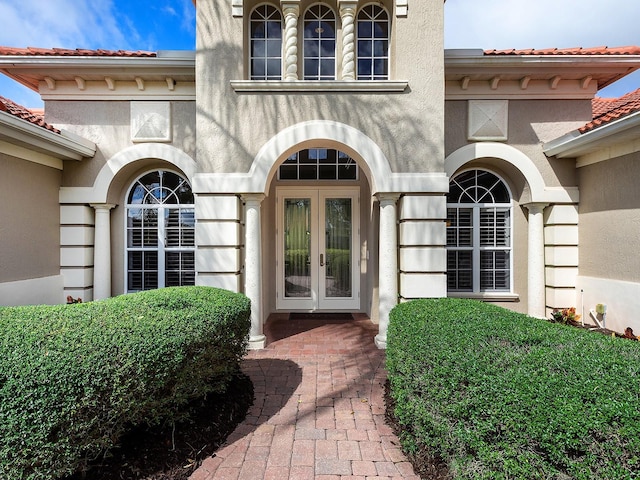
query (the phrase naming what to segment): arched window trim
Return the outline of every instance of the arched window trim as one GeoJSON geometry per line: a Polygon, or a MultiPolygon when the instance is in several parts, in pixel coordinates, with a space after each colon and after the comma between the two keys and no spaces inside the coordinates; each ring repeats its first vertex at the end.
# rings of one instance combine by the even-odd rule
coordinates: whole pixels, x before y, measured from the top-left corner
{"type": "Polygon", "coordinates": [[[458,172],[451,178],[450,185],[466,172],[485,172],[495,177],[498,181],[493,184],[492,188],[500,183],[507,191],[509,202],[496,202],[484,201],[486,194],[480,198],[481,202],[450,202],[447,197],[447,273],[448,292],[449,296],[486,297],[497,295],[512,296],[514,287],[513,262],[513,196],[507,182],[497,173],[485,168],[469,168],[458,172]],[[495,244],[491,246],[480,240],[484,228],[485,240],[493,237],[495,244]],[[499,238],[508,238],[508,242],[505,246],[497,244],[499,238]],[[509,221],[499,224],[500,217],[506,213],[509,221]],[[493,210],[493,223],[489,225],[485,224],[491,217],[491,210],[493,210]],[[492,275],[493,273],[493,287],[487,286],[492,275]],[[480,220],[483,213],[485,225],[480,220]],[[504,281],[504,274],[508,275],[508,280],[504,281]],[[504,262],[504,256],[508,256],[508,261],[504,262]],[[464,277],[469,275],[470,268],[471,279],[464,277]],[[502,268],[497,267],[501,261],[502,268]],[[467,217],[462,219],[461,213],[467,217]],[[491,262],[490,268],[486,267],[491,262]],[[471,258],[467,257],[471,252],[471,258]]]}
{"type": "MultiPolygon", "coordinates": [[[[336,80],[337,76],[338,58],[338,41],[339,17],[334,9],[328,5],[318,2],[309,6],[301,17],[302,18],[300,32],[302,32],[300,38],[302,45],[302,66],[303,78],[306,80],[336,80]],[[311,56],[307,50],[306,25],[307,21],[323,20],[325,18],[322,9],[331,14],[332,18],[329,21],[333,23],[333,37],[326,37],[325,41],[333,41],[333,47],[332,56],[323,56],[320,48],[317,56],[311,56]],[[320,65],[323,60],[332,60],[333,64],[333,70],[331,74],[322,74],[322,68],[320,65]],[[307,60],[312,60],[317,59],[318,65],[314,73],[309,72],[307,68],[307,60]],[[309,19],[309,15],[315,7],[320,9],[319,16],[309,19]]],[[[316,41],[320,42],[320,36],[316,41]]],[[[311,38],[309,41],[315,40],[311,38]]]]}
{"type": "Polygon", "coordinates": [[[125,252],[124,259],[124,277],[125,292],[129,293],[137,291],[172,286],[195,284],[195,208],[191,187],[187,179],[180,173],[167,169],[154,169],[145,172],[132,181],[125,198],[124,243],[125,252]],[[143,182],[144,177],[159,173],[160,184],[150,189],[143,182]],[[190,203],[181,203],[177,190],[185,186],[189,188],[180,195],[190,196],[190,203]],[[167,174],[175,176],[177,181],[175,187],[169,189],[169,184],[163,181],[167,174]],[[139,186],[140,199],[145,201],[135,201],[136,190],[139,186]],[[166,195],[156,193],[164,189],[166,185],[166,195]]]}
{"type": "MultiPolygon", "coordinates": [[[[284,32],[284,23],[282,11],[279,7],[271,3],[264,2],[255,6],[251,11],[247,20],[248,44],[248,53],[247,57],[249,77],[252,80],[282,80],[283,76],[282,72],[284,68],[283,64],[284,32]],[[254,31],[253,30],[254,15],[262,8],[268,8],[270,6],[273,10],[272,15],[277,14],[277,19],[280,23],[279,54],[276,56],[269,56],[265,42],[265,55],[254,57],[253,52],[254,31]],[[254,70],[254,59],[264,60],[265,64],[265,69],[264,74],[257,75],[254,70]],[[268,67],[269,60],[279,60],[279,72],[276,74],[270,74],[268,67]]],[[[269,21],[276,21],[275,17],[264,18],[263,23],[265,24],[269,21]]]]}
{"type": "MultiPolygon", "coordinates": [[[[356,17],[356,78],[361,81],[365,80],[388,80],[390,73],[390,59],[391,37],[391,15],[385,6],[372,2],[363,5],[358,11],[356,17]],[[365,21],[374,23],[376,18],[380,13],[384,13],[386,17],[387,31],[386,41],[387,45],[384,56],[376,56],[373,47],[371,56],[363,57],[360,52],[360,43],[361,39],[359,34],[360,32],[359,23],[365,21]],[[361,71],[360,64],[360,60],[364,60],[365,58],[374,61],[377,59],[386,59],[386,64],[385,73],[381,75],[376,75],[374,66],[371,67],[371,74],[364,75],[361,71]],[[370,6],[380,10],[372,19],[370,15],[367,20],[361,20],[361,16],[370,6]]],[[[371,37],[373,43],[375,37],[371,37]]]]}

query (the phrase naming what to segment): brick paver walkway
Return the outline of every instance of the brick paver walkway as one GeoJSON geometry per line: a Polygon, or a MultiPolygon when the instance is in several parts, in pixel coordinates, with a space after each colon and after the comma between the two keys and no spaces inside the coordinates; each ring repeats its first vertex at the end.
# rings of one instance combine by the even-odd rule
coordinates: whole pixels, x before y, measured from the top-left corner
{"type": "Polygon", "coordinates": [[[383,385],[386,379],[384,352],[376,349],[373,340],[378,328],[366,318],[289,319],[287,315],[272,315],[265,326],[267,349],[249,352],[243,363],[243,369],[254,383],[255,401],[246,418],[229,437],[226,443],[191,476],[191,480],[303,479],[350,480],[417,479],[410,464],[400,450],[398,439],[384,421],[383,385]]]}

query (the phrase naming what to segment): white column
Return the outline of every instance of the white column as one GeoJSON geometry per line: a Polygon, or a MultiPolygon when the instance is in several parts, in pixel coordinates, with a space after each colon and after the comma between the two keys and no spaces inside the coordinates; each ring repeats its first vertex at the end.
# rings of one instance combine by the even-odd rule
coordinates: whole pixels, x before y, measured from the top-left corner
{"type": "Polygon", "coordinates": [[[111,247],[110,214],[111,209],[116,206],[112,204],[90,204],[95,210],[94,254],[94,267],[93,300],[105,299],[111,297],[111,247]]]}
{"type": "Polygon", "coordinates": [[[299,8],[299,0],[287,0],[280,3],[283,11],[285,24],[284,35],[284,68],[285,72],[284,79],[288,81],[298,80],[298,30],[299,8]]]}
{"type": "Polygon", "coordinates": [[[398,297],[398,287],[397,248],[398,244],[397,233],[397,209],[396,205],[400,194],[392,193],[390,194],[378,194],[380,207],[379,230],[379,280],[378,284],[379,296],[379,332],[375,339],[376,346],[381,349],[386,349],[387,333],[390,312],[397,303],[398,297]]]}
{"type": "Polygon", "coordinates": [[[528,210],[528,315],[537,318],[545,318],[546,314],[545,287],[545,267],[544,244],[544,227],[543,212],[547,204],[537,203],[531,203],[524,205],[528,210]]]}
{"type": "Polygon", "coordinates": [[[339,4],[342,28],[342,71],[341,80],[355,80],[355,17],[357,6],[357,2],[351,1],[340,1],[339,4]]]}
{"type": "Polygon", "coordinates": [[[266,339],[263,330],[262,287],[261,235],[261,203],[264,198],[264,194],[249,194],[242,196],[245,206],[245,267],[244,271],[245,281],[245,295],[251,300],[251,326],[249,340],[249,349],[254,350],[265,348],[266,339]]]}

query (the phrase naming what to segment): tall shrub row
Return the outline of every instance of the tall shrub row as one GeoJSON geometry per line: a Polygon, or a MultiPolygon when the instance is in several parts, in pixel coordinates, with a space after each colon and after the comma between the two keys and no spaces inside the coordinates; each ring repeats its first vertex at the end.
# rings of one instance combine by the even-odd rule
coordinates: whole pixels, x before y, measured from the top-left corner
{"type": "Polygon", "coordinates": [[[392,310],[388,335],[387,364],[396,418],[402,426],[401,439],[404,448],[413,456],[425,454],[445,460],[455,479],[640,479],[640,349],[638,343],[528,317],[499,307],[469,300],[434,299],[403,303],[392,310]]]}
{"type": "Polygon", "coordinates": [[[206,287],[182,287],[143,292],[85,304],[27,307],[6,307],[0,309],[0,478],[8,480],[57,478],[81,469],[85,461],[102,454],[117,443],[124,431],[136,425],[175,421],[180,407],[211,392],[222,392],[238,369],[240,360],[246,352],[250,310],[249,300],[242,295],[206,287]]]}

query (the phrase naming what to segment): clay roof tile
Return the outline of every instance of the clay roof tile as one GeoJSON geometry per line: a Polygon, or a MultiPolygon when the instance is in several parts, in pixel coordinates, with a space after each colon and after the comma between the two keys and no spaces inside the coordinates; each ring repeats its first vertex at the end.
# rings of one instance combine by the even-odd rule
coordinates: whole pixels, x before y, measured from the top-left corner
{"type": "Polygon", "coordinates": [[[0,111],[3,111],[11,115],[43,128],[55,133],[60,134],[60,131],[51,125],[47,124],[44,120],[44,116],[37,111],[32,111],[4,97],[0,96],[0,111]]]}
{"type": "Polygon", "coordinates": [[[146,51],[108,50],[100,49],[96,50],[86,49],[73,49],[53,48],[49,49],[33,47],[21,48],[0,46],[0,56],[68,56],[85,57],[89,56],[94,57],[155,57],[157,53],[146,51]]]}
{"type": "Polygon", "coordinates": [[[503,56],[510,55],[518,56],[527,55],[534,55],[538,56],[545,55],[640,55],[640,46],[630,46],[614,47],[600,46],[588,48],[578,47],[561,49],[557,48],[541,49],[521,49],[493,50],[486,50],[483,54],[488,55],[503,56]]]}
{"type": "Polygon", "coordinates": [[[580,133],[585,133],[629,115],[640,111],[640,88],[619,98],[607,99],[597,97],[592,100],[592,105],[593,117],[592,121],[588,123],[579,129],[580,133]]]}

